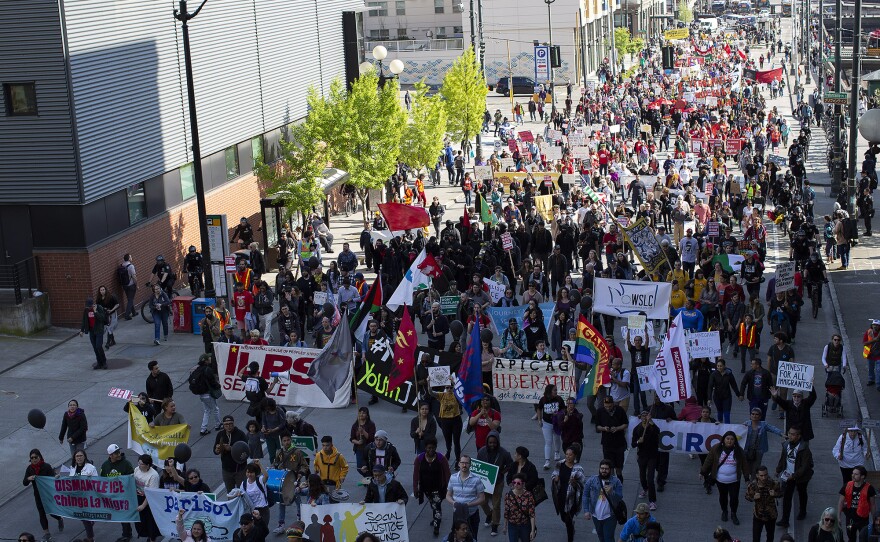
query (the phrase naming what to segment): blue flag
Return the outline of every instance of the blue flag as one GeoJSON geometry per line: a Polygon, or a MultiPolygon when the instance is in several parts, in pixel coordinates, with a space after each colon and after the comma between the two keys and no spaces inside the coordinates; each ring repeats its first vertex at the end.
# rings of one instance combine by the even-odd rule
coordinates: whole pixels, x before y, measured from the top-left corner
{"type": "Polygon", "coordinates": [[[482,346],[479,325],[474,325],[467,343],[467,347],[464,354],[458,372],[459,377],[456,381],[453,390],[454,394],[465,411],[469,412],[470,406],[473,401],[482,397],[483,393],[482,382],[482,372],[481,367],[482,361],[481,352],[482,346]]]}

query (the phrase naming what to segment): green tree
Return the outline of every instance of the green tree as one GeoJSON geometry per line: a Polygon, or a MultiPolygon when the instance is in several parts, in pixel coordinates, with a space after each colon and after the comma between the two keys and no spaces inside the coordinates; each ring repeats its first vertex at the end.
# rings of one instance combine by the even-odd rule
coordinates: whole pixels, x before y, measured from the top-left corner
{"type": "Polygon", "coordinates": [[[281,151],[280,158],[276,163],[270,165],[259,161],[255,169],[259,179],[270,184],[270,193],[274,195],[276,202],[283,202],[290,210],[307,214],[325,198],[320,182],[324,168],[327,163],[326,144],[315,137],[314,129],[308,117],[303,123],[291,127],[289,136],[282,138],[280,142],[281,151]]]}
{"type": "Polygon", "coordinates": [[[680,0],[678,4],[678,20],[679,20],[689,25],[694,19],[693,12],[689,6],[687,0],[680,0]]]}
{"type": "Polygon", "coordinates": [[[488,92],[486,81],[472,47],[459,56],[446,73],[440,90],[447,116],[447,131],[457,141],[471,140],[481,129],[483,113],[486,109],[486,96],[488,92]]]}
{"type": "Polygon", "coordinates": [[[417,169],[424,167],[429,168],[435,164],[443,148],[443,141],[447,128],[447,114],[442,98],[438,95],[428,96],[428,86],[423,83],[417,83],[412,94],[412,108],[409,121],[403,132],[400,150],[400,159],[405,163],[417,169]]]}
{"type": "Polygon", "coordinates": [[[644,39],[640,37],[636,37],[631,39],[630,43],[628,44],[627,51],[631,55],[638,54],[645,48],[644,39]]]}
{"type": "Polygon", "coordinates": [[[347,92],[341,80],[334,80],[325,99],[312,88],[307,99],[310,108],[309,121],[316,139],[326,143],[328,157],[333,166],[348,172],[350,185],[354,186],[363,205],[363,217],[367,218],[366,199],[370,189],[381,189],[394,172],[399,154],[402,134],[406,123],[406,113],[401,103],[397,80],[386,80],[384,87],[379,88],[379,78],[374,69],[361,75],[352,84],[351,90],[347,92]]]}
{"type": "Polygon", "coordinates": [[[617,53],[618,62],[620,62],[628,51],[631,43],[631,34],[627,28],[619,27],[614,30],[615,43],[614,43],[617,53]]]}

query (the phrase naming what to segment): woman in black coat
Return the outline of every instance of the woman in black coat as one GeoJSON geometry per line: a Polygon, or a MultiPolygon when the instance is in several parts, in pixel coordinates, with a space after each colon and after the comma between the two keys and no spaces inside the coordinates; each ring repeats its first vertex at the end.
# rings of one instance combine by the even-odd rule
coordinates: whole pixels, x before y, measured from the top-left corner
{"type": "MultiPolygon", "coordinates": [[[[23,481],[23,486],[32,485],[36,507],[39,515],[40,524],[44,532],[43,540],[51,539],[51,535],[49,529],[48,518],[41,499],[35,478],[38,476],[46,476],[54,478],[55,474],[54,470],[51,465],[45,463],[42,455],[39,449],[32,449],[29,454],[30,458],[30,462],[26,469],[23,481]]],[[[60,533],[64,528],[64,521],[60,516],[52,515],[58,522],[58,527],[60,533]]]]}
{"type": "Polygon", "coordinates": [[[72,398],[68,404],[68,409],[63,416],[58,439],[60,444],[64,444],[66,435],[66,441],[69,446],[71,457],[72,458],[76,451],[84,449],[87,436],[88,423],[83,409],[79,408],[78,401],[72,398]]]}

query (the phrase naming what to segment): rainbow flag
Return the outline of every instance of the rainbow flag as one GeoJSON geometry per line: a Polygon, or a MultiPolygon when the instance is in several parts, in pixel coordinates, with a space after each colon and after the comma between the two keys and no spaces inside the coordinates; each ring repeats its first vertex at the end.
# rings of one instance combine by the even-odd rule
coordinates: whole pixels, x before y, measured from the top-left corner
{"type": "Polygon", "coordinates": [[[576,401],[580,401],[584,396],[596,396],[600,386],[610,383],[610,365],[608,359],[604,358],[599,362],[593,365],[584,381],[580,385],[577,392],[576,401]]]}
{"type": "Polygon", "coordinates": [[[610,382],[610,358],[608,345],[604,338],[589,322],[583,314],[579,318],[577,329],[577,335],[575,351],[575,361],[593,365],[585,379],[580,385],[577,393],[577,400],[589,395],[596,395],[599,387],[610,382]]]}

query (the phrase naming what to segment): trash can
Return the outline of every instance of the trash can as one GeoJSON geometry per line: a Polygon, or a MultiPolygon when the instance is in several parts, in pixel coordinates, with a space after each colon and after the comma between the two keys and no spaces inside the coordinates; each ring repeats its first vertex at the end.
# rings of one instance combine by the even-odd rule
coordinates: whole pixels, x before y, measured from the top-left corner
{"type": "Polygon", "coordinates": [[[172,322],[173,332],[178,333],[189,333],[193,331],[192,318],[192,302],[195,298],[192,296],[179,296],[172,299],[172,322]]]}
{"type": "Polygon", "coordinates": [[[201,329],[199,325],[200,321],[205,318],[205,306],[212,306],[216,303],[214,298],[197,298],[192,300],[192,333],[196,335],[201,335],[201,329]]]}

